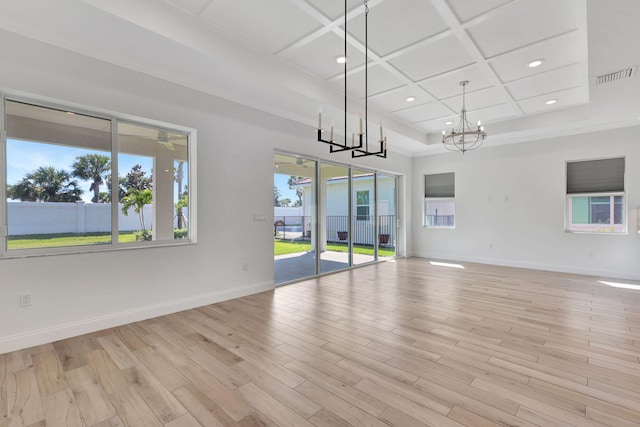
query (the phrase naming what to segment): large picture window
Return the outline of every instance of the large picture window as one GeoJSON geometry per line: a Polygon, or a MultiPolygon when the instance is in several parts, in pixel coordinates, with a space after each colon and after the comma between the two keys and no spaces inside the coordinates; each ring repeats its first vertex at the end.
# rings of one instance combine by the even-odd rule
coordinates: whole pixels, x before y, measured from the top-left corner
{"type": "Polygon", "coordinates": [[[455,175],[452,171],[451,173],[445,173],[425,175],[424,226],[431,228],[455,228],[455,175]]]}
{"type": "Polygon", "coordinates": [[[114,118],[6,98],[3,105],[6,134],[6,149],[2,164],[5,188],[0,190],[6,205],[6,233],[0,253],[7,255],[45,253],[125,245],[140,245],[177,240],[189,240],[189,132],[123,121],[114,118]]]}
{"type": "Polygon", "coordinates": [[[626,231],[626,222],[624,212],[624,177],[625,165],[624,158],[567,162],[567,211],[566,227],[567,231],[597,233],[622,233],[626,231]]]}

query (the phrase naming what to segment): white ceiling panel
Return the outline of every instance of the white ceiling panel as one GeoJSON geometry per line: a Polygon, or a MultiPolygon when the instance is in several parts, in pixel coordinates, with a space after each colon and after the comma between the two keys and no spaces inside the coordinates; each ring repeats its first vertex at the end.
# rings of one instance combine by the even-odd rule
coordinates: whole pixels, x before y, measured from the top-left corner
{"type": "MultiPolygon", "coordinates": [[[[422,0],[394,0],[382,2],[370,9],[368,21],[368,38],[369,48],[379,56],[384,56],[445,30],[447,26],[430,2],[422,0]]],[[[354,35],[364,45],[364,26],[365,15],[361,14],[349,22],[349,33],[354,35]]]]}
{"type": "Polygon", "coordinates": [[[476,124],[479,119],[488,128],[487,131],[489,132],[491,122],[493,122],[521,116],[520,112],[518,111],[517,107],[513,106],[510,104],[502,104],[480,109],[473,109],[468,112],[469,121],[476,124]]]}
{"type": "MultiPolygon", "coordinates": [[[[370,0],[369,31],[369,92],[371,109],[387,123],[390,134],[419,145],[438,136],[423,133],[441,131],[447,118],[457,123],[461,104],[460,80],[469,80],[467,103],[470,122],[484,121],[491,139],[497,130],[507,133],[528,120],[520,120],[498,126],[499,122],[548,111],[560,123],[571,108],[588,102],[592,123],[615,116],[632,122],[640,117],[637,79],[629,79],[591,92],[595,99],[589,100],[593,74],[638,66],[640,0],[370,0]],[[545,60],[539,68],[526,67],[531,60],[541,58],[545,60]],[[406,103],[407,96],[417,96],[413,104],[406,103]],[[551,98],[559,100],[553,106],[544,103],[551,98]]],[[[309,125],[316,113],[318,99],[337,118],[343,110],[343,66],[334,61],[343,51],[343,0],[65,0],[52,5],[42,0],[0,0],[0,30],[58,46],[64,49],[124,67],[309,125]],[[98,39],[106,30],[112,37],[98,39]],[[105,30],[90,33],[87,28],[105,30]],[[44,5],[33,10],[32,3],[44,5]]],[[[360,103],[364,95],[363,0],[348,0],[350,40],[349,83],[351,101],[360,103]]],[[[529,135],[539,135],[539,129],[529,135]]]]}
{"type": "Polygon", "coordinates": [[[469,34],[486,58],[522,47],[568,31],[574,30],[578,27],[580,6],[584,12],[585,2],[577,0],[537,0],[535,1],[515,1],[501,8],[487,19],[468,29],[469,34]]]}
{"type": "Polygon", "coordinates": [[[215,30],[221,30],[246,44],[259,47],[265,51],[272,54],[287,46],[292,42],[320,28],[321,24],[286,0],[255,1],[251,0],[215,0],[208,10],[209,22],[215,30]]]}
{"type": "Polygon", "coordinates": [[[478,64],[473,65],[459,69],[449,73],[425,80],[418,84],[438,99],[444,99],[461,94],[462,89],[460,85],[460,81],[469,81],[467,88],[468,91],[474,91],[490,87],[492,84],[487,76],[478,64]]]}
{"type": "Polygon", "coordinates": [[[518,79],[579,62],[586,62],[588,54],[587,49],[587,39],[578,31],[574,31],[537,43],[497,57],[489,61],[490,65],[504,84],[518,79]],[[536,59],[545,59],[540,67],[533,68],[528,67],[529,62],[536,59]]]}
{"type": "MultiPolygon", "coordinates": [[[[336,57],[343,54],[344,50],[344,40],[333,32],[329,32],[318,38],[312,41],[302,49],[297,49],[283,53],[279,56],[311,74],[325,80],[344,73],[344,64],[340,64],[336,62],[336,57]]],[[[348,46],[348,68],[352,69],[364,64],[364,54],[352,46],[348,46]]]]}
{"type": "Polygon", "coordinates": [[[195,15],[200,15],[203,11],[213,0],[168,0],[168,2],[182,8],[195,15]]]}
{"type": "MultiPolygon", "coordinates": [[[[325,16],[334,21],[344,16],[344,0],[323,0],[321,1],[307,1],[312,7],[319,11],[325,16]]],[[[347,0],[347,8],[349,12],[357,8],[362,7],[364,1],[360,0],[347,0]]]]}
{"type": "MultiPolygon", "coordinates": [[[[406,84],[390,72],[378,65],[370,65],[368,71],[368,92],[369,96],[374,95],[404,86],[406,84]]],[[[365,86],[364,69],[348,76],[349,93],[353,94],[360,98],[364,98],[365,90],[365,86]]],[[[342,78],[333,81],[333,84],[338,87],[343,88],[344,83],[342,78]]]]}
{"type": "MultiPolygon", "coordinates": [[[[465,100],[467,110],[476,110],[504,103],[507,100],[501,99],[500,91],[494,87],[487,88],[476,91],[471,91],[468,85],[465,100]]],[[[460,111],[462,108],[462,88],[458,85],[459,95],[444,101],[444,104],[455,111],[460,111]]]]}
{"type": "Polygon", "coordinates": [[[518,104],[525,114],[532,114],[554,110],[585,103],[588,102],[588,88],[584,87],[579,87],[570,89],[523,100],[518,102],[518,104]],[[557,99],[556,103],[552,105],[547,105],[546,102],[551,99],[557,99]]]}
{"type": "Polygon", "coordinates": [[[394,112],[400,110],[413,107],[412,106],[434,101],[436,100],[419,87],[414,85],[408,85],[369,98],[370,104],[382,110],[394,112]],[[406,99],[411,96],[416,97],[415,101],[411,102],[407,102],[406,99]]]}
{"type": "Polygon", "coordinates": [[[588,86],[588,79],[586,73],[583,73],[583,68],[578,64],[574,64],[569,66],[554,70],[516,81],[508,85],[507,88],[515,100],[520,100],[537,96],[551,93],[575,87],[577,82],[583,81],[583,86],[588,86]]]}
{"type": "Polygon", "coordinates": [[[440,103],[429,103],[420,105],[393,113],[393,115],[402,119],[410,123],[415,123],[434,119],[440,117],[446,116],[451,114],[451,110],[447,108],[440,103]]]}
{"type": "MultiPolygon", "coordinates": [[[[491,134],[491,122],[518,117],[519,113],[514,108],[508,104],[503,104],[468,112],[468,121],[473,126],[480,120],[489,134],[491,134]]],[[[460,119],[460,112],[457,113],[418,123],[417,124],[426,132],[436,132],[440,133],[444,130],[450,130],[452,127],[457,129],[460,119]],[[452,124],[445,124],[451,120],[452,124]]]]}
{"type": "Polygon", "coordinates": [[[414,81],[420,80],[462,67],[473,63],[473,60],[456,37],[449,36],[442,39],[435,40],[434,42],[426,44],[416,49],[408,51],[404,54],[389,61],[394,67],[414,81]]]}
{"type": "Polygon", "coordinates": [[[480,1],[458,0],[447,0],[447,2],[453,10],[458,19],[462,22],[465,22],[469,20],[492,10],[515,0],[488,0],[480,1]]]}

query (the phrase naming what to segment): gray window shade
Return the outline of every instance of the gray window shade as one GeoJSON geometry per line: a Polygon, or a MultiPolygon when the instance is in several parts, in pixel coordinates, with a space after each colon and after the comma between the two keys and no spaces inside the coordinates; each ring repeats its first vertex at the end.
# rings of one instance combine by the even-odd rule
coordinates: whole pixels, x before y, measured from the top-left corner
{"type": "Polygon", "coordinates": [[[425,175],[425,197],[455,197],[455,183],[454,172],[450,173],[443,173],[439,174],[425,175]]]}
{"type": "Polygon", "coordinates": [[[608,159],[572,162],[567,163],[567,194],[589,193],[618,192],[624,191],[624,182],[625,162],[625,158],[608,159]]]}

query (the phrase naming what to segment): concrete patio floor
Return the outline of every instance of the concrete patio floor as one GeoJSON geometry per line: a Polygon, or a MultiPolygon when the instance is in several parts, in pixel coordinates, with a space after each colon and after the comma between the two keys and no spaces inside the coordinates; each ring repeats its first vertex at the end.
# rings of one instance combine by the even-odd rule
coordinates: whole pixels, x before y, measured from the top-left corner
{"type": "MultiPolygon", "coordinates": [[[[305,252],[282,255],[274,257],[274,279],[276,284],[282,283],[315,275],[316,257],[316,253],[313,251],[309,252],[305,252]]],[[[325,273],[342,269],[349,267],[347,253],[332,251],[326,251],[321,253],[320,261],[321,265],[320,269],[320,273],[325,273]]],[[[354,254],[353,264],[356,265],[374,261],[374,257],[370,255],[354,254]]]]}

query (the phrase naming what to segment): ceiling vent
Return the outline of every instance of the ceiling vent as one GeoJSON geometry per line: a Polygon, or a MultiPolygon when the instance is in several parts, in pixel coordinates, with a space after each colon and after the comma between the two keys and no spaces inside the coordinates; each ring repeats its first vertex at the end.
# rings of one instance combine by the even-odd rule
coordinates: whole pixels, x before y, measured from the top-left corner
{"type": "Polygon", "coordinates": [[[609,73],[596,76],[596,84],[597,86],[614,82],[620,80],[627,79],[631,77],[635,74],[637,67],[635,66],[629,68],[609,73]]]}

